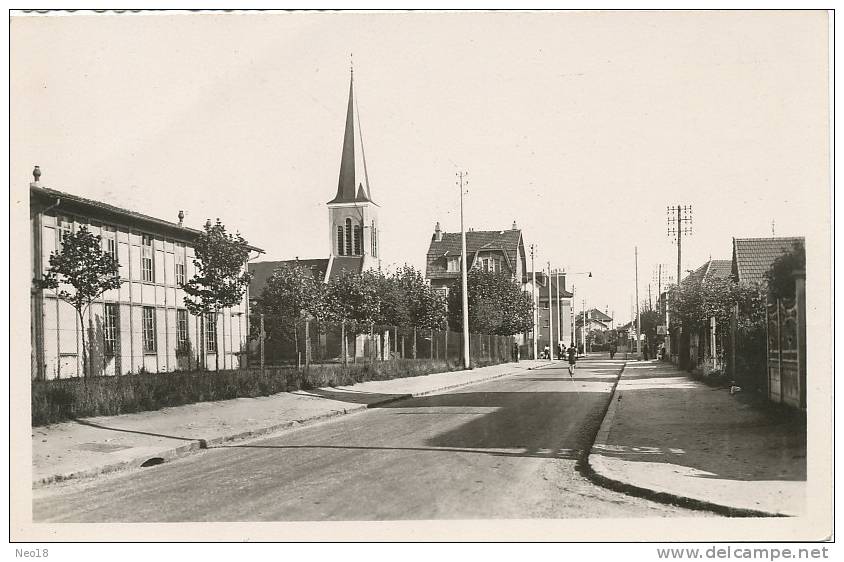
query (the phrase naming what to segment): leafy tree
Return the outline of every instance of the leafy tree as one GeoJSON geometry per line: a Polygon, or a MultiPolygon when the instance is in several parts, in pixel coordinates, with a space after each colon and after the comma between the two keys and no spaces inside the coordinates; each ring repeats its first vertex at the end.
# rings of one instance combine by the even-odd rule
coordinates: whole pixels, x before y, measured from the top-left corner
{"type": "Polygon", "coordinates": [[[769,294],[772,299],[794,298],[795,294],[795,285],[793,273],[798,270],[805,270],[806,264],[805,248],[803,244],[799,242],[795,242],[791,250],[776,259],[769,270],[766,274],[767,285],[769,294]]]}
{"type": "Polygon", "coordinates": [[[358,331],[366,330],[379,319],[381,308],[381,298],[378,292],[380,281],[378,272],[365,272],[361,275],[347,272],[330,280],[326,289],[327,303],[333,317],[340,321],[348,323],[353,330],[358,331]]]}
{"type": "MultiPolygon", "coordinates": [[[[530,295],[522,290],[518,284],[507,275],[473,269],[468,272],[469,330],[474,333],[502,335],[512,335],[532,329],[533,308],[530,295]]],[[[462,329],[462,287],[459,280],[450,287],[448,299],[448,322],[452,330],[458,331],[462,329]]]]}
{"type": "Polygon", "coordinates": [[[252,312],[265,315],[264,326],[267,339],[271,341],[293,341],[298,355],[299,349],[299,342],[297,326],[300,321],[307,318],[322,319],[329,313],[325,310],[325,295],[324,284],[302,266],[284,263],[274,270],[256,303],[252,312]]]}
{"type": "Polygon", "coordinates": [[[93,234],[83,225],[77,232],[65,234],[60,252],[51,252],[48,271],[39,279],[33,280],[37,288],[53,290],[57,297],[72,305],[76,311],[82,335],[83,363],[83,374],[87,377],[89,373],[90,342],[86,342],[84,320],[84,316],[91,303],[106,291],[119,288],[122,282],[119,277],[119,267],[117,261],[108,253],[102,250],[101,236],[93,234]]]}
{"type": "MultiPolygon", "coordinates": [[[[194,249],[196,257],[193,262],[198,272],[182,287],[186,293],[185,306],[191,314],[200,315],[203,323],[207,314],[217,315],[220,310],[240,304],[251,277],[245,267],[249,254],[248,242],[238,233],[234,235],[227,233],[224,226],[218,218],[215,224],[207,222],[203,231],[196,240],[194,249]]],[[[219,371],[219,353],[215,353],[216,367],[219,371]]],[[[202,341],[206,337],[203,328],[202,341]]]]}
{"type": "Polygon", "coordinates": [[[401,294],[404,298],[408,323],[417,327],[433,329],[443,329],[447,327],[446,303],[444,298],[429,285],[420,271],[406,264],[394,273],[392,277],[401,294]]]}
{"type": "Polygon", "coordinates": [[[661,322],[661,316],[656,310],[646,310],[641,312],[640,313],[639,318],[640,326],[642,334],[646,335],[649,345],[653,346],[656,336],[657,327],[661,322]]]}

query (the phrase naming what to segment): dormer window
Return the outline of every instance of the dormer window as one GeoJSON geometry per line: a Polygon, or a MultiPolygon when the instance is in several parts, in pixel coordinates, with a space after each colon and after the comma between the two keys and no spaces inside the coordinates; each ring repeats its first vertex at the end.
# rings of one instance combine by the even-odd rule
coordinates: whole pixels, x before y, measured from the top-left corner
{"type": "Polygon", "coordinates": [[[461,267],[460,256],[456,256],[452,257],[447,257],[447,272],[459,272],[461,267]]]}

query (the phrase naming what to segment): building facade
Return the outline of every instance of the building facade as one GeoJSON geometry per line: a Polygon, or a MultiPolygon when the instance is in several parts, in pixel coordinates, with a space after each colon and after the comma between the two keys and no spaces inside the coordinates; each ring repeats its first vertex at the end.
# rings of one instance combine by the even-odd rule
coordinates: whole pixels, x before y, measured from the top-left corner
{"type": "MultiPolygon", "coordinates": [[[[497,231],[480,231],[470,230],[466,232],[467,269],[478,268],[484,270],[508,275],[524,288],[524,273],[526,269],[525,247],[521,231],[514,222],[510,229],[497,231]]],[[[437,222],[429,246],[426,263],[426,277],[434,289],[447,296],[449,286],[461,280],[462,256],[462,241],[460,232],[451,233],[442,231],[437,222]]]]}
{"type": "MultiPolygon", "coordinates": [[[[543,270],[535,273],[536,284],[534,288],[533,283],[534,274],[528,272],[525,276],[525,290],[533,293],[536,300],[537,312],[537,332],[538,340],[537,344],[540,351],[547,345],[551,346],[551,323],[553,319],[553,342],[563,342],[567,347],[573,342],[572,335],[572,327],[573,319],[572,305],[573,293],[566,290],[565,273],[547,275],[543,270]]],[[[532,341],[533,333],[526,334],[526,339],[532,341]]]]}
{"type": "MultiPolygon", "coordinates": [[[[48,268],[51,253],[59,252],[64,236],[84,226],[91,232],[102,237],[103,250],[111,254],[119,263],[120,288],[106,292],[90,306],[84,319],[87,324],[86,339],[91,342],[91,376],[147,372],[165,372],[191,369],[203,364],[214,370],[218,354],[220,369],[240,368],[248,331],[248,292],[238,306],[208,315],[203,321],[187,312],[181,286],[195,274],[193,242],[201,231],[183,226],[181,218],[174,223],[42,186],[39,171],[36,167],[35,180],[30,186],[31,270],[33,279],[39,279],[48,268]],[[202,346],[206,352],[204,358],[199,355],[202,346]],[[200,334],[200,325],[204,326],[204,334],[200,334]]],[[[39,289],[33,284],[31,291],[32,378],[41,380],[81,376],[83,372],[82,335],[75,309],[52,291],[39,289]]],[[[261,252],[259,248],[249,247],[252,252],[261,252]]]]}

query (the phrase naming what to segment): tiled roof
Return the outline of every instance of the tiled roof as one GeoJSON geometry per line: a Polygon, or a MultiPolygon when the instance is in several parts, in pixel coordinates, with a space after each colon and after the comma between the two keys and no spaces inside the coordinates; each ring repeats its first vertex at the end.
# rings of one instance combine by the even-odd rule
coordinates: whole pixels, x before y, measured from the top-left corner
{"type": "Polygon", "coordinates": [[[709,260],[695,270],[683,279],[682,283],[698,282],[708,278],[728,278],[731,274],[732,263],[731,260],[709,260]]]}
{"type": "Polygon", "coordinates": [[[598,321],[602,323],[608,322],[612,320],[612,318],[603,312],[595,308],[593,308],[588,311],[588,314],[590,319],[598,321]]]}
{"type": "MultiPolygon", "coordinates": [[[[506,255],[507,266],[512,272],[516,271],[519,254],[519,246],[521,242],[521,230],[515,229],[509,229],[498,231],[466,231],[466,243],[469,259],[473,260],[479,250],[499,250],[506,255]]],[[[459,256],[462,252],[461,233],[442,232],[442,240],[436,240],[436,235],[432,236],[427,256],[426,276],[430,278],[445,273],[445,263],[437,263],[447,256],[459,256]]]]}
{"type": "Polygon", "coordinates": [[[308,271],[320,281],[324,279],[329,259],[324,259],[289,260],[273,261],[253,262],[248,264],[248,270],[253,275],[249,288],[249,293],[251,298],[256,298],[260,296],[263,289],[274,270],[284,264],[291,265],[298,265],[308,271]]]}
{"type": "Polygon", "coordinates": [[[359,256],[335,256],[332,261],[329,279],[335,278],[345,272],[348,272],[358,274],[362,272],[363,266],[363,257],[359,256]]]}
{"type": "Polygon", "coordinates": [[[805,245],[804,237],[782,237],[780,238],[734,238],[733,246],[732,274],[736,276],[739,281],[764,282],[766,273],[777,258],[782,255],[789,252],[796,244],[805,245]]]}
{"type": "MultiPolygon", "coordinates": [[[[170,235],[185,241],[191,241],[203,231],[175,223],[112,205],[101,201],[89,199],[73,194],[34,184],[30,184],[30,197],[43,200],[52,203],[57,199],[61,200],[60,206],[55,209],[59,214],[63,209],[71,213],[75,212],[89,214],[94,211],[102,221],[110,219],[132,226],[140,228],[154,228],[164,230],[170,235]]],[[[264,253],[262,249],[249,245],[248,249],[264,253]]]]}

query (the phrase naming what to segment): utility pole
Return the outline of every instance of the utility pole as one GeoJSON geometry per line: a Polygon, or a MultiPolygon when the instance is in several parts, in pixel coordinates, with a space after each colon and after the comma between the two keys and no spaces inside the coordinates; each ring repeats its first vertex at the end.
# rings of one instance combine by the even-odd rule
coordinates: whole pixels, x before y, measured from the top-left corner
{"type": "Polygon", "coordinates": [[[468,305],[467,258],[466,241],[466,237],[464,225],[464,206],[463,202],[464,196],[464,181],[468,186],[467,172],[462,171],[458,171],[457,174],[460,191],[460,220],[462,249],[461,260],[462,298],[463,336],[464,369],[471,369],[469,342],[468,305]]]}
{"type": "Polygon", "coordinates": [[[581,335],[581,339],[583,347],[583,354],[585,358],[587,351],[586,348],[586,319],[585,302],[585,298],[582,298],[582,318],[581,335]]]}
{"type": "Polygon", "coordinates": [[[532,282],[531,287],[533,311],[533,358],[535,361],[538,357],[538,316],[536,292],[535,262],[534,264],[536,248],[534,243],[530,245],[531,253],[531,264],[532,282]]]}
{"type": "Polygon", "coordinates": [[[636,321],[636,327],[637,351],[638,359],[642,360],[641,345],[641,330],[639,306],[638,285],[638,249],[636,245],[634,248],[635,256],[635,275],[636,321]]]}
{"type": "Polygon", "coordinates": [[[571,293],[572,293],[570,310],[571,338],[570,345],[575,346],[576,350],[576,324],[575,320],[576,312],[575,305],[576,307],[575,292],[576,288],[573,283],[571,293]]]}
{"type": "Polygon", "coordinates": [[[550,281],[551,273],[550,261],[547,262],[548,276],[548,287],[549,309],[549,360],[553,361],[554,357],[554,336],[553,338],[554,331],[552,290],[550,281]]]}
{"type": "MultiPolygon", "coordinates": [[[[557,312],[555,317],[557,321],[558,331],[558,340],[563,341],[562,319],[561,312],[562,312],[561,305],[559,290],[559,270],[556,270],[555,274],[556,288],[557,312]]],[[[563,359],[562,357],[558,357],[559,361],[563,359]]]]}
{"type": "Polygon", "coordinates": [[[676,239],[677,247],[677,282],[678,288],[682,277],[682,239],[683,235],[692,235],[692,205],[683,206],[679,205],[673,206],[668,206],[667,211],[668,235],[676,239]]]}

